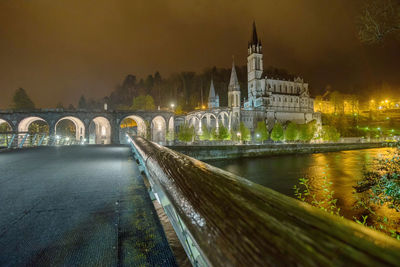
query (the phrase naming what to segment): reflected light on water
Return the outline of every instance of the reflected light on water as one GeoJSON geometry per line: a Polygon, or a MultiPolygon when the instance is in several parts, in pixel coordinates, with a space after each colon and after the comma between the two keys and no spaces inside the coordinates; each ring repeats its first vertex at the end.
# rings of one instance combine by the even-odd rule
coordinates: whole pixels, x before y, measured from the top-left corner
{"type": "MultiPolygon", "coordinates": [[[[395,150],[388,148],[373,149],[357,150],[326,153],[294,155],[275,156],[259,158],[253,158],[216,161],[209,162],[210,164],[246,178],[254,182],[272,189],[289,196],[294,197],[294,193],[293,186],[298,184],[298,178],[308,178],[313,187],[320,189],[323,182],[323,177],[327,177],[327,181],[332,183],[331,189],[334,191],[334,198],[338,198],[338,205],[341,209],[344,217],[351,218],[358,213],[352,208],[356,202],[354,195],[354,187],[362,177],[364,167],[373,168],[374,159],[378,157],[387,157],[395,150]]],[[[390,215],[387,209],[383,207],[378,210],[386,215],[390,215]]],[[[316,192],[317,196],[323,192],[316,192]]]]}

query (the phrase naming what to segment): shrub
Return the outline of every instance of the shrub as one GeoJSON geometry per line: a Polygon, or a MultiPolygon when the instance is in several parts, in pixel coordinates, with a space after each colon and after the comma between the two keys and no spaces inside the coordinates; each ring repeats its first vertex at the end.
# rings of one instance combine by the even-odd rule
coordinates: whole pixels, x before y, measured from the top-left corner
{"type": "Polygon", "coordinates": [[[195,130],[193,126],[190,126],[186,124],[181,124],[179,128],[178,137],[179,140],[185,142],[190,142],[192,141],[194,136],[195,136],[195,130]]]}
{"type": "Polygon", "coordinates": [[[240,126],[239,131],[241,136],[241,140],[246,141],[250,141],[251,139],[251,135],[250,131],[245,125],[242,121],[240,124],[240,126]]]}
{"type": "Polygon", "coordinates": [[[229,140],[231,139],[231,135],[227,128],[226,127],[222,125],[223,126],[219,126],[218,130],[219,140],[229,140]]]}
{"type": "Polygon", "coordinates": [[[269,133],[265,121],[261,121],[257,123],[257,127],[255,131],[256,136],[257,140],[262,141],[268,140],[269,138],[269,133]]]}
{"type": "Polygon", "coordinates": [[[280,141],[284,140],[284,133],[282,125],[278,122],[274,124],[274,126],[271,133],[271,139],[274,141],[280,141]]]}
{"type": "Polygon", "coordinates": [[[285,134],[285,140],[288,141],[295,141],[299,140],[299,125],[293,122],[290,122],[288,126],[286,127],[285,134]]]}

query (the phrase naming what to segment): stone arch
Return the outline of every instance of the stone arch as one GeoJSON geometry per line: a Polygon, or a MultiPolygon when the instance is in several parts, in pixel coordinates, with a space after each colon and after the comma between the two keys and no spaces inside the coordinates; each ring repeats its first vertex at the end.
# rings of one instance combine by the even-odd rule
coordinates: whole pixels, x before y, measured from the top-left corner
{"type": "Polygon", "coordinates": [[[215,128],[218,126],[217,121],[217,116],[215,114],[211,113],[207,113],[203,114],[200,120],[202,126],[205,125],[210,129],[215,128]]]}
{"type": "Polygon", "coordinates": [[[0,119],[0,147],[6,147],[8,146],[10,141],[11,141],[12,135],[8,133],[10,132],[13,132],[13,128],[12,123],[7,121],[7,120],[0,119]]]}
{"type": "Polygon", "coordinates": [[[44,122],[48,125],[50,124],[44,119],[40,117],[36,116],[29,116],[31,117],[27,117],[21,120],[18,125],[18,132],[27,132],[29,131],[29,127],[33,122],[40,121],[44,122]]]}
{"type": "Polygon", "coordinates": [[[85,142],[88,140],[85,140],[85,125],[82,121],[82,120],[76,117],[72,116],[66,116],[61,118],[55,123],[54,130],[54,134],[58,135],[57,134],[57,127],[59,124],[61,122],[65,120],[71,121],[74,124],[75,128],[75,132],[76,140],[77,140],[85,142]]]}
{"type": "Polygon", "coordinates": [[[4,131],[9,132],[10,132],[14,131],[14,127],[12,123],[10,121],[3,119],[0,118],[0,132],[4,131]]]}
{"type": "Polygon", "coordinates": [[[220,112],[217,117],[218,119],[218,126],[222,126],[221,125],[227,128],[229,128],[229,116],[227,112],[223,111],[224,112],[220,112]]]}
{"type": "Polygon", "coordinates": [[[134,136],[140,136],[146,138],[147,136],[147,125],[145,121],[142,117],[135,115],[129,115],[124,117],[121,121],[119,125],[119,139],[121,144],[127,144],[127,140],[126,135],[127,134],[134,136]],[[134,123],[133,125],[125,124],[128,120],[132,120],[134,123]]]}
{"type": "Polygon", "coordinates": [[[151,137],[152,141],[159,143],[167,141],[166,140],[166,128],[167,130],[165,118],[161,116],[156,116],[156,117],[152,119],[151,126],[151,137]]]}
{"type": "Polygon", "coordinates": [[[111,125],[108,119],[102,116],[99,116],[92,119],[89,125],[89,144],[111,144],[111,125]]]}
{"type": "Polygon", "coordinates": [[[189,116],[188,122],[189,126],[193,126],[196,132],[198,132],[199,131],[201,126],[200,119],[196,116],[191,116],[190,118],[189,116]]]}
{"type": "Polygon", "coordinates": [[[208,117],[209,117],[209,127],[210,129],[217,128],[218,128],[218,123],[217,116],[214,114],[210,113],[208,117]]]}

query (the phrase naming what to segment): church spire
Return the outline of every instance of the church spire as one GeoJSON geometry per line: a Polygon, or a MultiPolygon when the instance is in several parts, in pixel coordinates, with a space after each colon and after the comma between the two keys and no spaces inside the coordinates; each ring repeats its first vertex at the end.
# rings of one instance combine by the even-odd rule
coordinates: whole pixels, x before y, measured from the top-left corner
{"type": "Polygon", "coordinates": [[[228,87],[228,91],[240,91],[240,87],[237,76],[235,68],[235,64],[233,59],[232,65],[232,69],[230,78],[230,82],[228,87]]]}
{"type": "Polygon", "coordinates": [[[208,96],[209,100],[212,99],[216,98],[215,97],[215,91],[213,81],[213,79],[211,79],[211,85],[210,85],[209,98],[208,96]]]}
{"type": "Polygon", "coordinates": [[[258,37],[255,21],[253,21],[253,27],[251,39],[249,42],[249,47],[248,45],[249,51],[248,50],[250,56],[251,53],[262,53],[262,46],[261,41],[258,37]]]}
{"type": "Polygon", "coordinates": [[[213,79],[211,79],[210,89],[208,99],[208,108],[210,109],[214,108],[218,108],[219,106],[219,96],[215,94],[215,90],[213,82],[213,79]]]}
{"type": "Polygon", "coordinates": [[[257,32],[256,27],[255,21],[253,21],[253,28],[252,37],[251,44],[254,45],[258,45],[259,43],[257,32]]]}

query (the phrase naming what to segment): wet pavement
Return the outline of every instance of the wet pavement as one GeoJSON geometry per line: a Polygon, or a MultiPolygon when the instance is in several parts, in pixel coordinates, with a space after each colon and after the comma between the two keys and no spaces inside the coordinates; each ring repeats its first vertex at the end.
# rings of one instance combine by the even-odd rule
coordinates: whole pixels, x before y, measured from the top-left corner
{"type": "Polygon", "coordinates": [[[129,147],[117,146],[73,146],[71,147],[47,147],[0,153],[0,266],[153,266],[175,266],[176,264],[153,205],[148,195],[136,163],[130,159],[129,147]]]}

